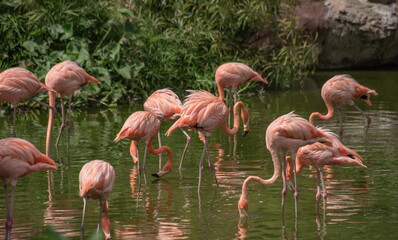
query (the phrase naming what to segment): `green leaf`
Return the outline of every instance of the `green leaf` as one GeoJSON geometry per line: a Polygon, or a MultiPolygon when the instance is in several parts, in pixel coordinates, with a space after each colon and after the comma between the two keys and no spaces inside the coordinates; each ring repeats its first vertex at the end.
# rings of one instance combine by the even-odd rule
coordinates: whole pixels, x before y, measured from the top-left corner
{"type": "Polygon", "coordinates": [[[131,69],[130,67],[126,65],[127,66],[125,66],[121,68],[116,69],[119,74],[124,78],[128,80],[132,79],[131,78],[131,72],[130,74],[131,69]]]}
{"type": "Polygon", "coordinates": [[[35,42],[31,41],[25,41],[22,45],[23,47],[31,53],[35,52],[35,50],[38,46],[39,45],[35,42]]]}
{"type": "Polygon", "coordinates": [[[63,30],[64,33],[60,39],[60,40],[64,40],[68,39],[73,36],[73,23],[68,23],[62,26],[63,30]]]}

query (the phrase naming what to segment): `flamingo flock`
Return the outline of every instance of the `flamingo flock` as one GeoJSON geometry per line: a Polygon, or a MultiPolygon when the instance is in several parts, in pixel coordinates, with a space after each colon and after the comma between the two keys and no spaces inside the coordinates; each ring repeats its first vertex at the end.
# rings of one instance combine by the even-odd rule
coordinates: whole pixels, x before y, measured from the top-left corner
{"type": "MultiPolygon", "coordinates": [[[[198,194],[200,194],[204,161],[206,157],[218,186],[214,166],[211,161],[208,145],[212,134],[218,127],[228,136],[235,135],[240,127],[240,119],[243,123],[243,137],[248,133],[250,116],[248,109],[243,102],[238,101],[237,88],[242,84],[254,81],[269,83],[266,79],[245,64],[236,62],[221,64],[215,71],[215,80],[218,91],[218,96],[203,90],[189,90],[183,103],[171,89],[160,89],[151,94],[145,102],[142,111],[133,112],[128,118],[115,138],[115,143],[127,137],[131,142],[129,151],[133,161],[137,164],[139,172],[145,172],[147,152],[159,156],[159,172],[151,175],[158,178],[170,173],[173,168],[173,153],[170,147],[161,144],[160,129],[161,122],[166,121],[174,122],[165,135],[170,136],[177,128],[182,131],[187,141],[180,159],[180,170],[191,139],[185,130],[193,130],[198,132],[200,140],[204,143],[201,157],[199,161],[198,194]],[[141,140],[146,144],[142,160],[138,152],[138,145],[141,140]],[[225,88],[230,88],[228,105],[224,104],[225,88]],[[167,162],[161,168],[163,152],[167,152],[167,162]],[[160,148],[154,148],[152,142],[157,135],[160,148]],[[228,119],[230,114],[233,114],[233,127],[229,128],[228,119]],[[232,93],[235,99],[232,105],[232,93]]],[[[72,116],[71,100],[74,92],[89,83],[101,83],[73,61],[64,61],[52,67],[45,78],[45,84],[41,83],[34,74],[26,69],[17,67],[8,69],[0,73],[0,102],[10,102],[14,108],[12,137],[0,139],[0,176],[3,181],[6,207],[6,239],[10,239],[13,222],[13,209],[16,183],[19,178],[33,172],[41,170],[57,170],[57,166],[50,156],[52,128],[56,112],[56,97],[60,95],[62,122],[55,145],[58,146],[63,129],[72,126],[72,116]],[[16,109],[19,102],[27,99],[31,99],[49,108],[49,112],[45,154],[41,153],[33,144],[24,139],[16,138],[16,109]],[[49,105],[36,101],[31,97],[43,91],[48,91],[49,105]],[[65,115],[64,96],[68,98],[68,111],[65,115]],[[11,183],[11,199],[8,193],[8,183],[11,183]]],[[[354,151],[344,146],[338,136],[329,130],[314,125],[314,118],[330,119],[334,113],[333,103],[337,105],[340,113],[340,105],[346,104],[354,107],[367,118],[367,129],[372,119],[356,105],[354,100],[359,99],[371,105],[370,95],[377,95],[377,92],[361,85],[349,75],[336,75],[322,86],[321,95],[329,112],[325,116],[316,111],[310,115],[309,121],[292,112],[278,117],[267,127],[265,134],[266,147],[270,153],[274,168],[274,173],[268,180],[257,176],[248,176],[242,185],[242,191],[238,204],[240,218],[246,218],[248,214],[248,187],[250,183],[273,184],[282,175],[283,184],[281,209],[284,216],[286,194],[290,186],[294,192],[296,217],[298,210],[298,200],[299,192],[297,175],[306,164],[316,168],[318,178],[316,198],[318,203],[322,195],[325,203],[327,194],[324,183],[322,171],[324,165],[355,165],[364,167],[363,158],[354,151]]],[[[83,239],[87,199],[98,199],[100,206],[97,231],[102,230],[106,239],[111,239],[108,198],[115,184],[116,174],[111,164],[102,160],[93,160],[86,163],[82,168],[79,175],[79,192],[84,201],[82,221],[80,233],[83,239]]],[[[340,137],[343,130],[340,116],[340,137]]]]}

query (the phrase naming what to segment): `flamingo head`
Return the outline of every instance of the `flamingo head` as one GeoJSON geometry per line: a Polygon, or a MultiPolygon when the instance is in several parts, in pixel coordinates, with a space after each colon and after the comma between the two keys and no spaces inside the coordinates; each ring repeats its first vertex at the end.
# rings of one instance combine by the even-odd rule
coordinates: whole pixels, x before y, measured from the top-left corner
{"type": "Polygon", "coordinates": [[[263,78],[260,74],[256,73],[253,77],[249,79],[250,82],[255,81],[259,82],[263,82],[263,83],[267,84],[269,83],[267,79],[263,78]]]}
{"type": "Polygon", "coordinates": [[[246,136],[248,133],[250,128],[249,123],[250,119],[250,115],[247,109],[245,108],[247,107],[242,107],[241,112],[241,118],[243,122],[243,131],[242,136],[246,136]]]}
{"type": "Polygon", "coordinates": [[[358,96],[358,98],[366,103],[370,106],[372,106],[372,104],[370,100],[370,95],[378,95],[378,93],[374,90],[367,89],[367,91],[362,94],[358,96]]]}
{"type": "Polygon", "coordinates": [[[238,203],[238,209],[240,217],[240,218],[244,218],[248,217],[248,213],[247,215],[248,209],[248,202],[246,198],[245,194],[242,194],[240,199],[238,203]]]}
{"type": "Polygon", "coordinates": [[[332,164],[339,165],[355,165],[367,168],[366,165],[363,164],[363,159],[359,154],[354,151],[343,146],[340,146],[339,149],[339,153],[337,156],[333,157],[332,164]]]}

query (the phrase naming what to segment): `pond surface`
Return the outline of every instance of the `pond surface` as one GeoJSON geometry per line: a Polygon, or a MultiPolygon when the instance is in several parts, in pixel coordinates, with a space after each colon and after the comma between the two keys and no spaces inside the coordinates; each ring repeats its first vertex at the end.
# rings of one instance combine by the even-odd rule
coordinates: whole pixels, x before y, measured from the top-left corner
{"type": "MultiPolygon", "coordinates": [[[[290,191],[287,198],[285,220],[286,227],[282,228],[281,209],[280,205],[282,180],[278,179],[274,185],[251,184],[248,196],[250,205],[248,222],[240,225],[237,205],[243,180],[251,174],[267,178],[273,175],[273,166],[270,154],[265,147],[264,135],[267,125],[280,115],[293,111],[306,118],[315,110],[326,114],[326,108],[320,96],[320,89],[323,83],[338,72],[322,72],[317,74],[316,79],[306,81],[302,90],[274,91],[248,97],[242,94],[241,99],[251,111],[251,132],[245,137],[237,135],[236,144],[219,130],[214,133],[210,141],[211,160],[215,163],[216,174],[220,187],[216,188],[211,171],[205,166],[200,199],[197,193],[198,165],[203,145],[194,132],[190,132],[192,139],[183,168],[179,172],[178,167],[185,140],[182,132],[176,131],[169,137],[163,137],[163,144],[171,147],[174,155],[174,171],[160,179],[156,179],[150,175],[158,171],[158,156],[148,155],[146,176],[138,174],[129,154],[129,140],[125,139],[115,144],[113,140],[130,113],[142,109],[142,102],[136,102],[129,106],[106,109],[74,110],[73,116],[74,122],[69,147],[65,133],[57,152],[53,146],[52,155],[59,165],[59,169],[51,174],[44,172],[36,172],[22,178],[17,182],[14,225],[12,239],[44,238],[49,227],[69,239],[79,239],[83,202],[78,193],[78,174],[83,164],[94,159],[101,159],[110,162],[116,170],[116,184],[109,200],[112,239],[363,239],[397,239],[398,211],[398,103],[397,86],[398,72],[376,71],[349,72],[362,84],[378,92],[380,96],[372,96],[373,107],[357,101],[358,105],[372,117],[373,121],[365,137],[365,119],[352,107],[344,106],[344,128],[343,143],[360,154],[368,168],[361,168],[353,166],[333,166],[325,169],[328,196],[325,216],[316,214],[315,192],[316,188],[316,172],[306,167],[299,177],[300,194],[299,205],[299,217],[295,220],[293,195],[290,191]]],[[[47,118],[47,112],[42,109],[18,113],[17,129],[18,137],[30,140],[44,153],[47,118]]],[[[95,232],[99,209],[97,201],[89,200],[86,221],[86,237],[95,232]]],[[[12,135],[12,112],[0,112],[0,138],[6,138],[12,135]]],[[[339,129],[337,117],[327,121],[318,120],[317,124],[338,133],[339,129]]],[[[4,202],[0,201],[0,234],[4,235],[5,209],[4,202]]],[[[53,139],[55,140],[61,116],[57,116],[53,139]]],[[[161,133],[165,132],[172,123],[162,123],[161,133]]],[[[0,190],[0,198],[4,198],[4,192],[0,190]]],[[[143,143],[139,148],[143,152],[143,143]]]]}

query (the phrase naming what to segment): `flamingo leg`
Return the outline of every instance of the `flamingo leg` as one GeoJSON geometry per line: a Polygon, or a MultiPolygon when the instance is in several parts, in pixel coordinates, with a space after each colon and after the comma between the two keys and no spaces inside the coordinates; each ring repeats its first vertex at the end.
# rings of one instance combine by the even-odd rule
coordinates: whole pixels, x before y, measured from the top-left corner
{"type": "Polygon", "coordinates": [[[214,164],[211,161],[209,149],[207,147],[207,159],[209,167],[211,170],[213,174],[217,187],[219,187],[219,186],[216,175],[215,170],[214,164]]]}
{"type": "Polygon", "coordinates": [[[286,163],[285,156],[286,154],[284,152],[283,156],[282,165],[282,175],[283,185],[281,194],[282,196],[281,209],[282,209],[281,213],[283,221],[284,219],[284,213],[285,203],[286,195],[288,190],[286,180],[286,163]]]}
{"type": "Polygon", "coordinates": [[[144,152],[143,167],[142,165],[143,171],[145,171],[146,167],[146,159],[147,155],[148,143],[146,143],[145,146],[144,152]]]}
{"type": "Polygon", "coordinates": [[[101,199],[99,200],[100,208],[99,217],[98,221],[97,232],[98,234],[101,228],[102,216],[104,205],[104,203],[105,201],[101,199]]]}
{"type": "Polygon", "coordinates": [[[237,89],[233,89],[234,97],[234,105],[238,100],[238,94],[237,89]]]}
{"type": "Polygon", "coordinates": [[[18,107],[14,106],[13,109],[13,137],[16,137],[16,108],[18,107]]]}
{"type": "Polygon", "coordinates": [[[367,118],[367,123],[366,134],[368,130],[372,120],[370,116],[369,116],[354,103],[354,105],[353,105],[363,116],[367,118]]]}
{"type": "Polygon", "coordinates": [[[68,100],[68,135],[67,139],[68,147],[69,148],[70,141],[70,137],[72,126],[72,114],[71,101],[71,97],[69,97],[68,100]]]}
{"type": "Polygon", "coordinates": [[[201,182],[202,180],[202,175],[203,163],[206,151],[208,147],[208,141],[209,137],[205,135],[205,141],[203,149],[201,158],[199,164],[199,174],[198,189],[198,193],[200,193],[201,182]]]}
{"type": "Polygon", "coordinates": [[[338,111],[337,110],[339,117],[340,133],[339,131],[340,137],[341,138],[343,134],[342,116],[342,113],[341,106],[339,106],[337,107],[338,111]]]}
{"type": "Polygon", "coordinates": [[[6,239],[9,240],[11,235],[11,232],[13,224],[13,211],[14,207],[15,191],[17,181],[15,180],[11,180],[11,202],[8,206],[7,213],[6,232],[6,239]]]}
{"type": "Polygon", "coordinates": [[[317,206],[318,206],[321,195],[321,183],[320,179],[321,177],[319,169],[317,169],[317,189],[316,198],[317,206]]]}
{"type": "Polygon", "coordinates": [[[297,180],[296,165],[296,153],[292,153],[293,165],[294,178],[295,186],[294,199],[295,197],[295,215],[297,218],[298,214],[298,202],[299,192],[297,180]]]}
{"type": "MultiPolygon", "coordinates": [[[[159,155],[159,171],[161,170],[162,166],[162,158],[163,154],[161,152],[159,155]]],[[[162,146],[160,132],[160,130],[157,135],[158,135],[159,148],[163,147],[162,146]]]]}
{"type": "Polygon", "coordinates": [[[191,138],[186,132],[186,131],[181,128],[180,129],[186,137],[186,144],[183,151],[179,167],[180,170],[182,167],[183,160],[185,159],[187,149],[190,143],[191,139],[191,138]]]}
{"type": "Polygon", "coordinates": [[[5,223],[6,231],[6,235],[5,239],[10,239],[11,230],[12,226],[12,220],[10,212],[9,200],[8,191],[8,180],[3,180],[4,194],[5,203],[6,211],[6,225],[5,223]]]}
{"type": "Polygon", "coordinates": [[[231,127],[232,116],[233,112],[233,105],[232,94],[232,90],[233,89],[229,88],[228,97],[228,106],[229,110],[228,119],[228,127],[231,127]]]}
{"type": "Polygon", "coordinates": [[[86,212],[87,198],[83,197],[83,201],[84,205],[83,206],[83,210],[82,221],[80,229],[81,233],[81,239],[83,239],[84,235],[84,228],[85,216],[86,212]]]}
{"type": "Polygon", "coordinates": [[[58,146],[60,141],[61,135],[63,131],[63,130],[66,126],[65,121],[65,116],[64,101],[62,96],[60,99],[61,103],[61,107],[62,121],[61,127],[60,127],[58,136],[56,142],[56,146],[58,146]]]}
{"type": "Polygon", "coordinates": [[[322,196],[324,200],[324,203],[326,203],[327,199],[327,192],[324,182],[322,169],[320,169],[319,172],[320,176],[320,180],[322,189],[322,196]]]}
{"type": "Polygon", "coordinates": [[[35,102],[43,106],[48,108],[53,111],[56,112],[56,108],[49,105],[45,103],[32,98],[30,98],[30,100],[35,102]]]}

